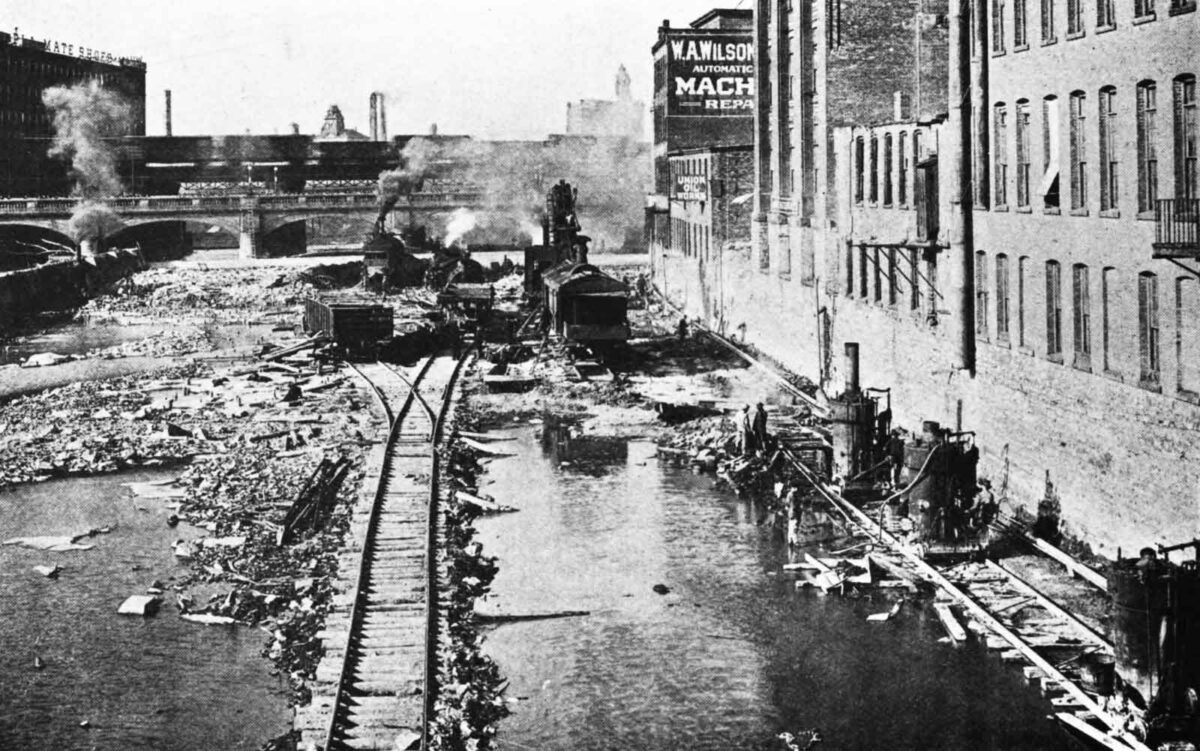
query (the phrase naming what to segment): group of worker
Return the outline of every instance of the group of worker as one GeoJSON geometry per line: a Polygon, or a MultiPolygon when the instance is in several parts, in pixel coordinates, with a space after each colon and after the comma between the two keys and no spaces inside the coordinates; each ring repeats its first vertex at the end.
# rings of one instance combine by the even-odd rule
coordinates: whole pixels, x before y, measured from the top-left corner
{"type": "Polygon", "coordinates": [[[770,436],[767,431],[767,414],[762,402],[758,402],[753,415],[749,404],[744,405],[737,422],[738,448],[741,455],[745,457],[755,456],[761,452],[765,454],[769,447],[770,436]]]}

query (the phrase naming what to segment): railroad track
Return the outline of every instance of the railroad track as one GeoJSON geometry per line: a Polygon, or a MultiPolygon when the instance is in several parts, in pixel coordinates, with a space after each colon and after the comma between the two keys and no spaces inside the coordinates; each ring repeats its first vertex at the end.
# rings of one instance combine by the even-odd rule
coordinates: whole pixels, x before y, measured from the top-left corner
{"type": "MultiPolygon", "coordinates": [[[[1110,713],[1103,698],[1084,687],[1079,659],[1089,652],[1112,654],[1112,646],[1103,636],[1004,565],[990,561],[971,570],[957,565],[942,570],[930,564],[864,511],[842,498],[835,488],[826,485],[788,451],[784,452],[792,465],[831,503],[868,537],[872,538],[898,557],[888,568],[909,578],[924,580],[939,588],[939,601],[934,605],[952,640],[965,639],[965,633],[949,606],[954,605],[976,635],[1008,661],[1023,663],[1026,680],[1040,688],[1054,708],[1053,717],[1098,747],[1120,751],[1149,751],[1148,747],[1127,732],[1122,717],[1110,713]]],[[[1067,554],[1051,555],[1036,547],[1039,554],[1062,563],[1067,554]]]]}
{"type": "Polygon", "coordinates": [[[440,520],[437,445],[463,360],[432,356],[406,371],[380,362],[355,368],[371,387],[388,418],[388,440],[374,453],[367,474],[377,476],[376,486],[356,507],[340,563],[342,593],[334,597],[334,607],[321,634],[326,653],[318,667],[311,705],[297,712],[294,727],[300,731],[302,747],[326,750],[425,748],[437,688],[436,663],[440,621],[437,572],[440,520]]]}

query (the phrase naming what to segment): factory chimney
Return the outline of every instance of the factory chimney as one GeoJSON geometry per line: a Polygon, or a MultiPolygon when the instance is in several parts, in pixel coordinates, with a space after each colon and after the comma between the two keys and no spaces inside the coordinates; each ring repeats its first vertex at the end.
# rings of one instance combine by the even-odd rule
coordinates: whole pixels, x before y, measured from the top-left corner
{"type": "Polygon", "coordinates": [[[300,125],[296,122],[292,122],[290,125],[292,135],[300,135],[300,125]]]}
{"type": "Polygon", "coordinates": [[[372,92],[370,96],[370,136],[372,141],[387,141],[386,123],[386,118],[384,94],[380,92],[372,92]]]}
{"type": "Polygon", "coordinates": [[[172,120],[172,93],[170,89],[164,90],[164,99],[165,103],[164,116],[165,135],[169,137],[173,135],[172,120]]]}

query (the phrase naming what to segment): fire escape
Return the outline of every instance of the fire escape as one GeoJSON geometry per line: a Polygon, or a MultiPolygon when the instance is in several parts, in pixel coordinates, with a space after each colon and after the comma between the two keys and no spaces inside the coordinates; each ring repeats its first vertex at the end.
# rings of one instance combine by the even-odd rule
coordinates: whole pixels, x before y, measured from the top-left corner
{"type": "Polygon", "coordinates": [[[1185,261],[1192,261],[1200,265],[1200,198],[1185,197],[1172,199],[1160,199],[1155,204],[1155,218],[1156,232],[1152,257],[1156,259],[1167,259],[1200,278],[1200,267],[1188,265],[1185,261]]]}

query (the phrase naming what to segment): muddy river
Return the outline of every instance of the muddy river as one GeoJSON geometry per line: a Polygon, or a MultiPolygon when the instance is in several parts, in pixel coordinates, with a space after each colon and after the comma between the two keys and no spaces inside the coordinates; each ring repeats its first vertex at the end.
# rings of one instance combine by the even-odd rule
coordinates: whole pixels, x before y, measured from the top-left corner
{"type": "Polygon", "coordinates": [[[490,461],[483,489],[521,512],[479,520],[480,539],[501,567],[484,611],[518,615],[582,609],[591,615],[499,625],[488,631],[486,648],[512,683],[507,695],[522,699],[500,729],[501,749],[774,749],[779,732],[818,728],[825,740],[820,749],[1068,749],[1067,740],[1046,718],[1051,705],[1025,684],[1020,671],[978,647],[938,643],[944,634],[933,611],[910,601],[889,623],[867,623],[866,615],[888,609],[896,595],[879,592],[856,599],[797,591],[792,576],[782,571],[787,548],[759,524],[755,507],[713,487],[713,479],[658,462],[650,442],[597,439],[578,441],[566,452],[541,442],[536,425],[525,425],[505,432],[517,440],[502,444],[519,456],[490,461]],[[669,589],[664,596],[653,591],[657,583],[669,589]]]}

